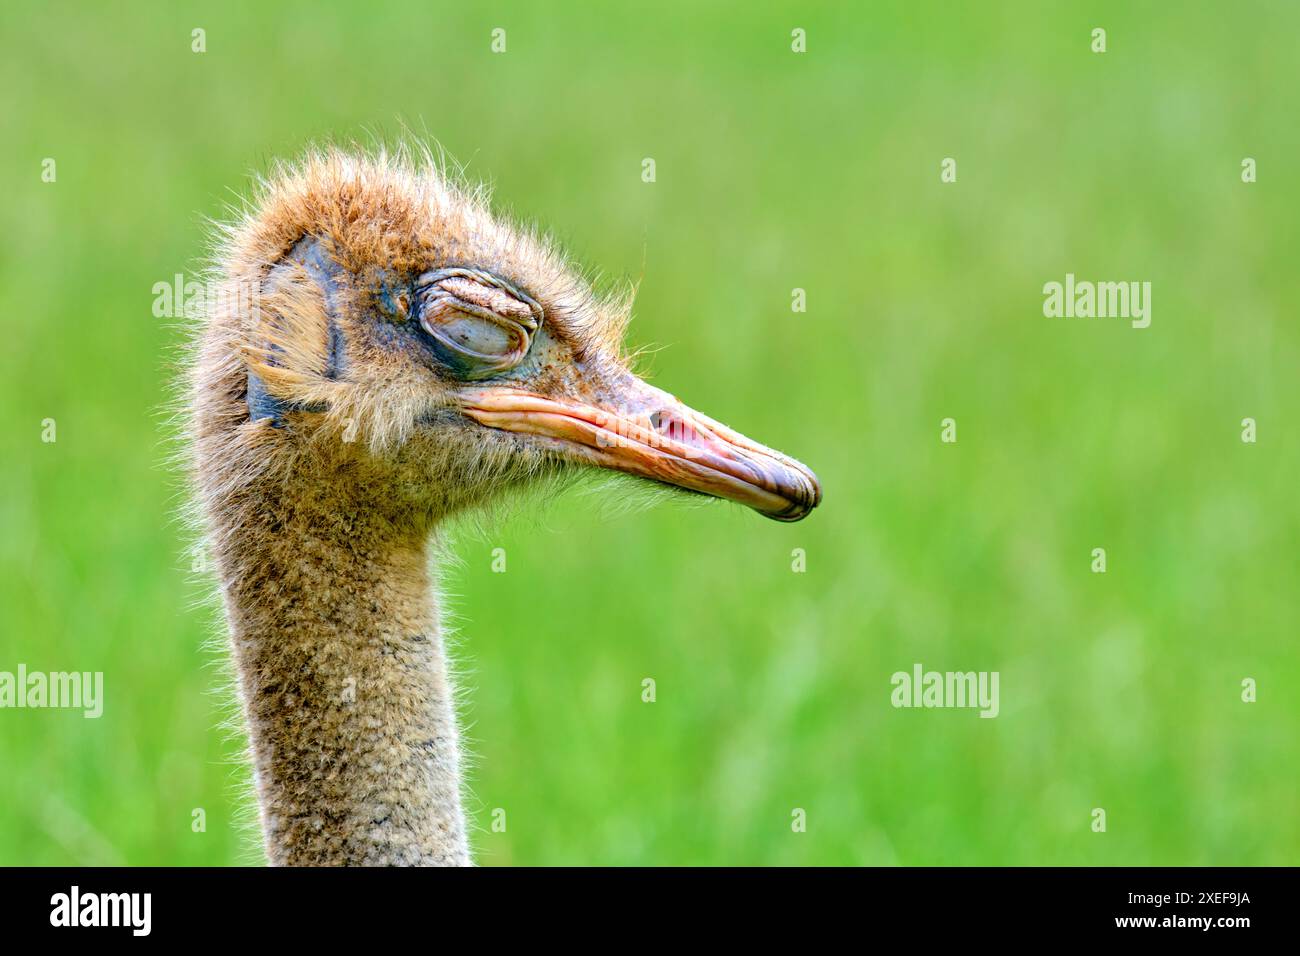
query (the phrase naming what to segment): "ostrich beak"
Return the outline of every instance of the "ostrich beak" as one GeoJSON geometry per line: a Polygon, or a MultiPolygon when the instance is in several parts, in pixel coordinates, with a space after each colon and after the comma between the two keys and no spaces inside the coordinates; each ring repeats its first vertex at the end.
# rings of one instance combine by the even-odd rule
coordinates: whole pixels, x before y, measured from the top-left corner
{"type": "Polygon", "coordinates": [[[462,390],[464,414],[484,426],[550,439],[572,458],[680,488],[738,502],[776,520],[798,521],[820,503],[821,491],[815,474],[800,462],[757,443],[694,410],[667,393],[627,373],[600,390],[604,394],[587,400],[556,398],[514,387],[496,386],[462,390]]]}

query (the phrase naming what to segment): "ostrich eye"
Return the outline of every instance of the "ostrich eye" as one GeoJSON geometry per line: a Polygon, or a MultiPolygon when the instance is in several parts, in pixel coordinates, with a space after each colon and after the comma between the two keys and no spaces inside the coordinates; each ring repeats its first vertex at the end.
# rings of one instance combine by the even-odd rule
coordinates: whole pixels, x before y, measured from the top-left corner
{"type": "Polygon", "coordinates": [[[527,354],[532,338],[542,322],[542,309],[535,301],[499,278],[479,270],[451,268],[425,274],[416,282],[417,312],[421,326],[429,336],[439,358],[464,378],[472,380],[485,378],[516,366],[527,354]]]}

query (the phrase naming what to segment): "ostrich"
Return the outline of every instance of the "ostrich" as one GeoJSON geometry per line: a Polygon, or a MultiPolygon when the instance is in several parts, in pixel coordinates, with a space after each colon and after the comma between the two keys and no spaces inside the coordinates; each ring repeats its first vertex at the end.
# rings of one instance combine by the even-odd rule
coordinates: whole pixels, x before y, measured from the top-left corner
{"type": "Polygon", "coordinates": [[[630,301],[597,297],[548,240],[493,216],[483,195],[452,180],[427,152],[356,152],[334,147],[274,168],[237,220],[217,231],[213,276],[221,291],[195,335],[186,392],[197,511],[216,567],[251,750],[266,854],[273,865],[466,865],[471,862],[460,798],[458,735],[430,568],[440,524],[539,482],[597,467],[741,503],[777,520],[798,521],[820,502],[818,479],[804,466],[717,423],[634,375],[620,344],[630,301]]]}

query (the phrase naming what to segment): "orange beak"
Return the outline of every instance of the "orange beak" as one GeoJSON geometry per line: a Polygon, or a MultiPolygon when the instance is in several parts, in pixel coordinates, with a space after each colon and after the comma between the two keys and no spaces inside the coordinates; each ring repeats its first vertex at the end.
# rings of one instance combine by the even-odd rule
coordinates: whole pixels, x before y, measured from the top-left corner
{"type": "Polygon", "coordinates": [[[744,504],[775,520],[798,521],[819,504],[821,492],[817,477],[804,464],[748,439],[692,409],[666,393],[628,374],[617,384],[618,408],[566,399],[557,399],[517,388],[498,386],[462,390],[461,395],[465,414],[484,426],[551,439],[570,457],[598,466],[744,504]]]}

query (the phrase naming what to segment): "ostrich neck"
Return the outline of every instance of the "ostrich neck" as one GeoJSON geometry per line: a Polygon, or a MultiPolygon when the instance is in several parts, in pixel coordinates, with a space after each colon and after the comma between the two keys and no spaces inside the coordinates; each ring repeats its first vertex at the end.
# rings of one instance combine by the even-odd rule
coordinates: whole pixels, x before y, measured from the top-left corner
{"type": "Polygon", "coordinates": [[[222,568],[233,647],[249,726],[268,856],[277,865],[461,865],[469,863],[459,792],[459,755],[451,692],[428,569],[428,548],[424,537],[366,524],[363,511],[295,504],[292,509],[263,508],[230,531],[222,568]]]}

